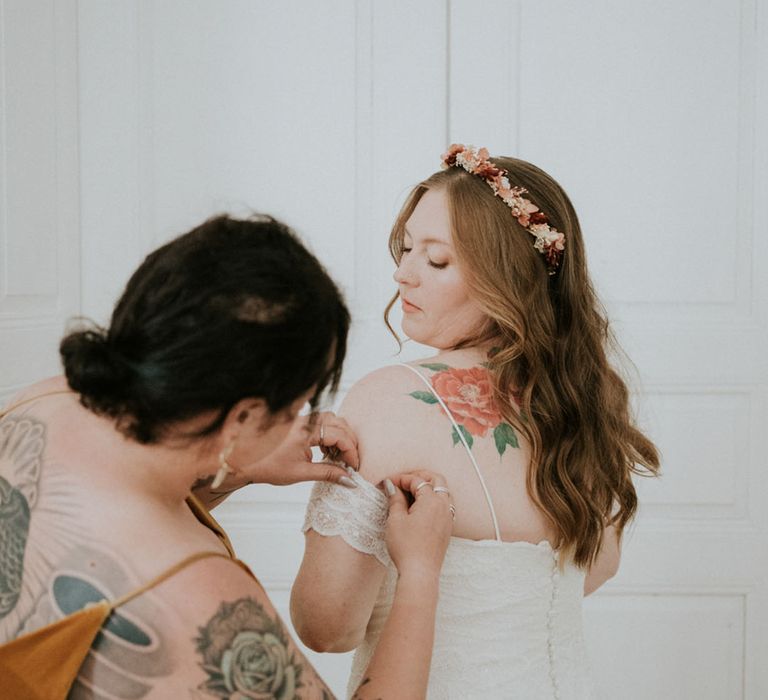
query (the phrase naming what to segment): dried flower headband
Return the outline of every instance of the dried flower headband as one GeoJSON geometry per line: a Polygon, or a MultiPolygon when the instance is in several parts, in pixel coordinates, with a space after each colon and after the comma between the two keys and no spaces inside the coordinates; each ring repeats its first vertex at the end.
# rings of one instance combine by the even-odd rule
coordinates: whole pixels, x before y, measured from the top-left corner
{"type": "Polygon", "coordinates": [[[507,171],[494,165],[486,148],[478,148],[453,143],[442,157],[443,168],[460,167],[468,172],[485,180],[496,196],[500,197],[511,210],[518,222],[535,238],[534,247],[546,260],[548,274],[555,275],[565,248],[565,235],[549,225],[547,215],[529,200],[522,196],[528,191],[522,187],[510,185],[507,171]]]}

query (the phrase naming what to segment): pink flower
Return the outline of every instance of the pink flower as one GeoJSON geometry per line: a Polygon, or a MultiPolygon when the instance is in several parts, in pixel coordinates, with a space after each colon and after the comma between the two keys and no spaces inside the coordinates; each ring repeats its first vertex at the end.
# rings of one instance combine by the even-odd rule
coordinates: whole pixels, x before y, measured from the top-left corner
{"type": "Polygon", "coordinates": [[[442,155],[442,159],[445,166],[453,166],[456,162],[456,156],[466,148],[463,144],[452,144],[446,152],[442,155]]]}
{"type": "Polygon", "coordinates": [[[475,153],[469,148],[457,154],[456,161],[459,164],[466,170],[470,172],[473,172],[477,166],[478,162],[475,153]]]}
{"type": "Polygon", "coordinates": [[[480,367],[474,367],[469,369],[452,368],[438,373],[432,377],[432,383],[435,390],[443,399],[457,423],[464,426],[471,435],[483,438],[489,429],[494,429],[501,421],[501,416],[494,404],[491,379],[487,369],[480,367]]]}
{"type": "Polygon", "coordinates": [[[518,196],[515,201],[516,206],[519,212],[517,215],[518,221],[522,226],[527,227],[530,225],[530,215],[538,211],[538,207],[529,200],[522,197],[518,196]]]}
{"type": "Polygon", "coordinates": [[[473,174],[477,175],[487,180],[495,182],[497,178],[501,175],[501,170],[494,165],[489,161],[481,161],[476,167],[473,172],[473,174]]]}

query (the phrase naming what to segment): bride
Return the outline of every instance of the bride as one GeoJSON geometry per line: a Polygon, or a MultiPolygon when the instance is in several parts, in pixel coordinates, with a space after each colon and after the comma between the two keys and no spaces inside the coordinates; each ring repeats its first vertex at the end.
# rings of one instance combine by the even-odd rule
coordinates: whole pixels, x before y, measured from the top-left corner
{"type": "MultiPolygon", "coordinates": [[[[375,484],[404,464],[417,464],[444,476],[455,504],[454,530],[442,571],[428,698],[584,699],[593,697],[582,629],[582,599],[617,572],[622,531],[637,509],[632,473],[658,473],[658,456],[654,445],[636,428],[630,415],[627,387],[608,362],[612,336],[587,272],[584,245],[576,214],[565,192],[551,177],[530,163],[512,158],[491,158],[486,150],[454,144],[443,157],[443,168],[415,187],[393,227],[388,247],[397,265],[395,280],[402,306],[404,332],[415,341],[436,348],[436,355],[417,362],[384,367],[366,376],[351,389],[340,411],[358,437],[361,470],[349,473],[357,489],[316,484],[306,513],[306,553],[291,595],[291,615],[299,636],[312,650],[338,652],[356,649],[349,688],[355,689],[386,621],[397,576],[383,540],[387,501],[375,484]]],[[[425,473],[421,488],[442,491],[425,473]]]]}

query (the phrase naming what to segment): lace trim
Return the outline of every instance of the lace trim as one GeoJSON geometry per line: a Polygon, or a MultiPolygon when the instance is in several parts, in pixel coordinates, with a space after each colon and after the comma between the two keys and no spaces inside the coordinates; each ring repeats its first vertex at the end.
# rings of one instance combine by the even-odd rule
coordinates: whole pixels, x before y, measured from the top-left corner
{"type": "Polygon", "coordinates": [[[394,566],[388,552],[385,540],[385,532],[388,509],[388,501],[380,490],[351,469],[349,475],[358,488],[350,488],[327,482],[317,482],[314,487],[308,504],[302,531],[313,530],[323,536],[340,536],[349,546],[362,553],[372,555],[386,567],[394,566]]]}

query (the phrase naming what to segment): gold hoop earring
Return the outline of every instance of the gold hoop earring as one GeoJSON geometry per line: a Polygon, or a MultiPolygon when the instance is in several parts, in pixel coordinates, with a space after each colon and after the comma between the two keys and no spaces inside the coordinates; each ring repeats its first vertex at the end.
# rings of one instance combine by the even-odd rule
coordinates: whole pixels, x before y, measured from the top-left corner
{"type": "Polygon", "coordinates": [[[229,442],[229,443],[220,453],[218,458],[220,466],[210,486],[211,489],[216,489],[221,485],[228,475],[230,473],[234,471],[230,464],[227,461],[233,450],[235,443],[235,438],[229,442]]]}

